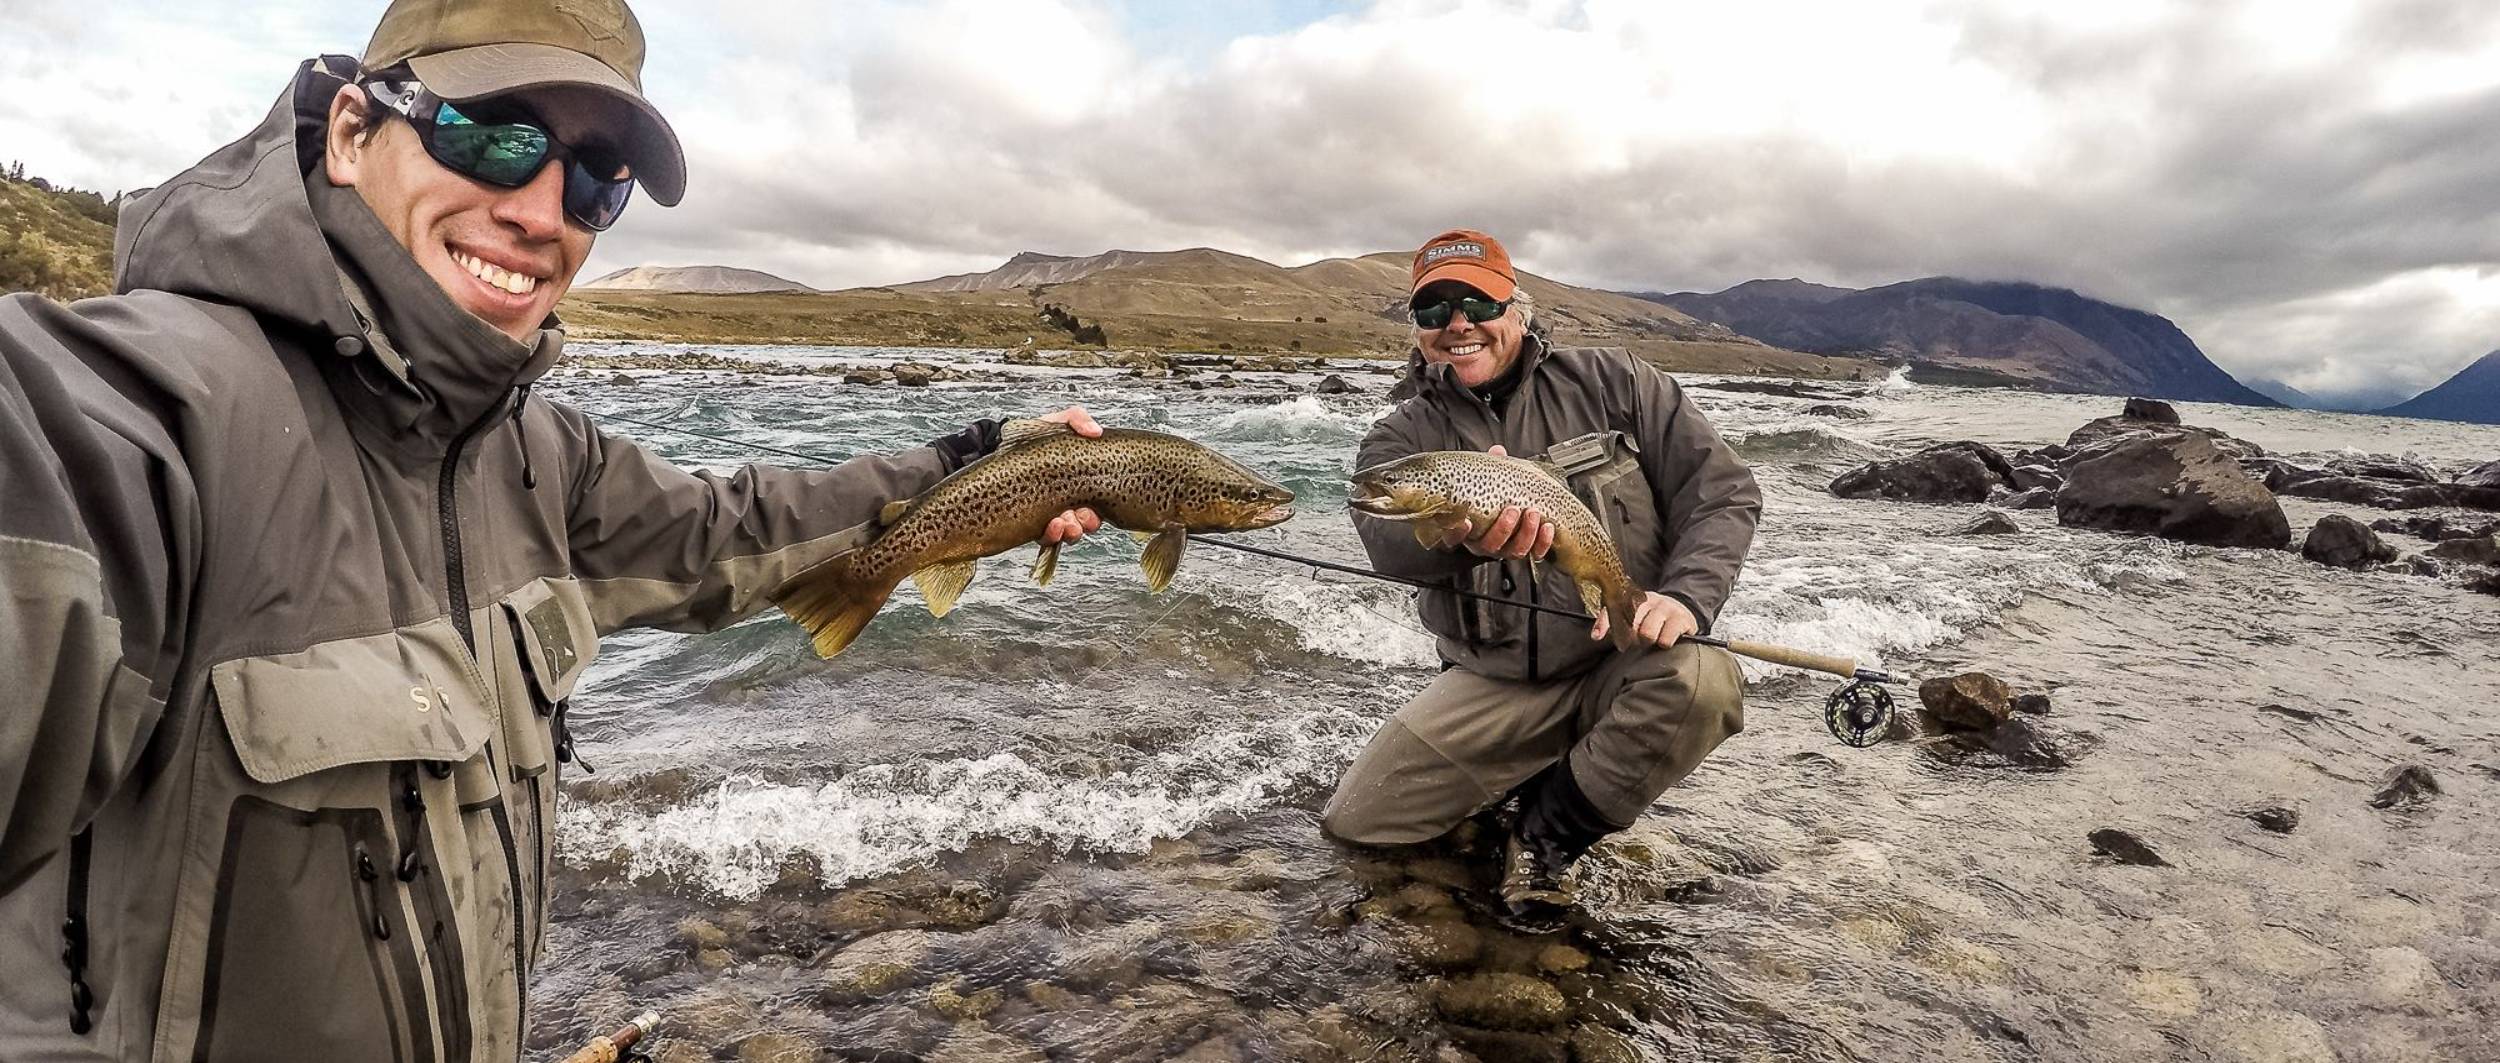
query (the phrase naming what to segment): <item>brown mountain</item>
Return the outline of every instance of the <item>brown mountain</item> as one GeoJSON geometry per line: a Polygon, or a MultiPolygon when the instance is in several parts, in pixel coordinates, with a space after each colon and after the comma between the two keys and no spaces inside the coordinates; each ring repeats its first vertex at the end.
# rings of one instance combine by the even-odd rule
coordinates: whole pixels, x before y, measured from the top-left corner
{"type": "Polygon", "coordinates": [[[2493,350],[2441,384],[2405,402],[2378,412],[2385,415],[2500,425],[2500,350],[2493,350]]]}
{"type": "Polygon", "coordinates": [[[2070,290],[2013,282],[1984,282],[1938,276],[1856,291],[1793,280],[1748,282],[1717,293],[1682,293],[1644,296],[1766,342],[1809,352],[1866,356],[1952,371],[1958,379],[1988,380],[2049,390],[2125,394],[2259,406],[2282,405],[2242,384],[2211,362],[2177,326],[2160,316],[2088,298],[2070,290]]]}

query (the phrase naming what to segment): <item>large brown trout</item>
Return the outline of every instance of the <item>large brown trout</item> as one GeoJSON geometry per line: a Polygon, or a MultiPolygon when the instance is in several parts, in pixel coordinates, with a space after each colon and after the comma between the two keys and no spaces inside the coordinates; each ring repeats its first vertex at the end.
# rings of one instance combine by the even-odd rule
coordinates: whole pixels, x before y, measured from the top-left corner
{"type": "MultiPolygon", "coordinates": [[[[811,632],[818,654],[829,658],[848,647],[906,576],[912,578],[934,616],[945,616],[974,577],[977,560],[1038,539],[1052,518],[1069,508],[1090,507],[1109,524],[1151,537],[1141,560],[1151,592],[1167,587],[1181,559],[1188,533],[1264,528],[1291,518],[1292,492],[1212,450],[1182,437],[1142,430],[1107,428],[1099,439],[1085,439],[1059,423],[1019,420],[1004,426],[999,450],[960,469],[918,497],[890,504],[879,517],[883,527],[874,540],[795,577],[775,597],[785,612],[811,632]]],[[[1043,545],[1031,569],[1035,582],[1046,585],[1055,571],[1059,547],[1043,545]]]]}
{"type": "Polygon", "coordinates": [[[1411,521],[1417,541],[1432,549],[1455,545],[1462,534],[1481,533],[1508,504],[1533,509],[1556,528],[1551,557],[1575,581],[1587,611],[1609,616],[1609,633],[1618,647],[1628,647],[1635,637],[1634,614],[1646,595],[1627,576],[1621,556],[1603,524],[1571,490],[1560,470],[1549,463],[1465,450],[1421,452],[1355,472],[1348,504],[1354,509],[1384,520],[1411,521]]]}

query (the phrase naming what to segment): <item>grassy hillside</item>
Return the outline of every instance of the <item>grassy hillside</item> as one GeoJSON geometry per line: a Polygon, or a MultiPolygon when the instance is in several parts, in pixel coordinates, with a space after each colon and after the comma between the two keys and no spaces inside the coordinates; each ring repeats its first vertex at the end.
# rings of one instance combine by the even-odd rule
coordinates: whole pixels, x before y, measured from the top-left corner
{"type": "Polygon", "coordinates": [[[23,178],[22,170],[12,166],[10,175],[0,176],[0,292],[33,291],[62,301],[110,292],[114,211],[106,199],[94,193],[74,190],[54,190],[37,181],[23,178]]]}
{"type": "MultiPolygon", "coordinates": [[[[1413,334],[1403,314],[1407,268],[1403,254],[1383,254],[1287,268],[1209,248],[1172,252],[1114,252],[1084,260],[1022,255],[997,271],[898,286],[811,294],[718,295],[576,290],[559,310],[579,337],[709,341],[996,347],[1102,346],[1173,351],[1297,352],[1333,356],[1402,357],[1413,334]],[[1054,277],[1050,283],[1022,283],[1037,276],[1054,277]]],[[[1880,374],[1870,362],[1805,354],[1766,346],[1655,303],[1523,275],[1558,342],[1626,346],[1671,369],[1845,378],[1880,374]]]]}

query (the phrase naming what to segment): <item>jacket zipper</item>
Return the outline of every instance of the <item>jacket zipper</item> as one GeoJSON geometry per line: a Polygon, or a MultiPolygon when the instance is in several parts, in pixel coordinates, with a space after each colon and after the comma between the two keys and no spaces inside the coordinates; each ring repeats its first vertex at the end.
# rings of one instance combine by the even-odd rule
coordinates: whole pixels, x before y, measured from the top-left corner
{"type": "Polygon", "coordinates": [[[469,609],[468,593],[465,584],[464,555],[458,520],[456,486],[458,466],[468,443],[497,416],[490,412],[475,420],[454,437],[444,459],[439,476],[438,503],[443,541],[451,616],[464,645],[474,657],[477,649],[469,609]]]}
{"type": "Polygon", "coordinates": [[[92,831],[92,827],[80,831],[71,839],[64,938],[63,959],[69,973],[71,1004],[70,1028],[74,1035],[84,1036],[92,1030],[93,993],[85,978],[90,936],[87,926],[92,855],[92,831]]]}

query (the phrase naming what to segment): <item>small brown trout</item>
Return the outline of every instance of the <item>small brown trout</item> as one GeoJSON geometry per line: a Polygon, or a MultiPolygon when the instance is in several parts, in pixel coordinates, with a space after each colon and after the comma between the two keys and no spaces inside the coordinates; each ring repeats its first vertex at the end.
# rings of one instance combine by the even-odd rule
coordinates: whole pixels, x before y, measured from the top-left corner
{"type": "MultiPolygon", "coordinates": [[[[866,546],[837,555],[791,580],[775,597],[782,610],[811,632],[818,654],[829,659],[852,643],[906,575],[913,579],[935,617],[948,613],[974,577],[977,560],[1038,539],[1054,516],[1071,508],[1090,507],[1108,523],[1149,538],[1141,561],[1151,592],[1165,590],[1179,565],[1188,533],[1261,529],[1291,518],[1293,493],[1207,447],[1177,436],[1137,429],[1106,429],[1099,439],[1087,439],[1052,421],[1015,421],[1003,427],[1000,449],[960,469],[917,498],[892,503],[879,515],[883,530],[866,546]]],[[[1043,545],[1031,569],[1035,582],[1047,585],[1055,571],[1059,548],[1043,545]]]]}
{"type": "Polygon", "coordinates": [[[1571,490],[1560,470],[1548,463],[1486,453],[1462,451],[1421,452],[1355,472],[1348,504],[1359,511],[1384,520],[1411,521],[1417,541],[1433,549],[1456,544],[1461,534],[1481,533],[1508,504],[1532,509],[1557,528],[1550,557],[1575,579],[1586,611],[1609,616],[1609,635],[1618,647],[1628,647],[1636,634],[1632,618],[1646,595],[1628,578],[1618,549],[1602,523],[1571,490]]]}

